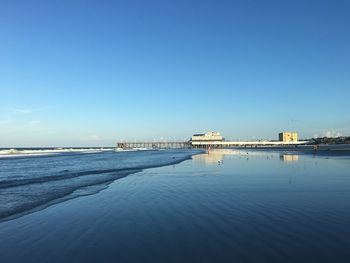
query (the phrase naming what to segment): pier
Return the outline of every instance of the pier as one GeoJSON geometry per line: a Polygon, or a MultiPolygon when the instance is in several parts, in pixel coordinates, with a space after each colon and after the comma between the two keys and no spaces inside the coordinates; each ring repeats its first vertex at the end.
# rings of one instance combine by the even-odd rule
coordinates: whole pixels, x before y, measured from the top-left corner
{"type": "Polygon", "coordinates": [[[117,147],[119,148],[126,149],[145,148],[152,149],[160,149],[179,148],[192,148],[191,142],[187,141],[188,142],[176,142],[172,141],[166,142],[161,141],[163,142],[123,142],[117,143],[117,147]]]}
{"type": "Polygon", "coordinates": [[[277,141],[268,140],[250,141],[226,141],[223,137],[219,132],[208,132],[204,134],[194,134],[189,141],[175,141],[141,142],[123,142],[117,143],[117,147],[123,149],[133,149],[138,148],[157,149],[180,148],[231,148],[235,147],[244,148],[272,147],[283,147],[287,146],[292,147],[297,147],[300,145],[304,145],[308,143],[307,141],[298,141],[298,134],[294,132],[286,132],[280,133],[279,140],[277,141]]]}
{"type": "Polygon", "coordinates": [[[168,141],[170,142],[123,142],[117,143],[117,148],[128,149],[142,148],[155,149],[160,149],[183,148],[200,148],[204,149],[211,148],[231,148],[236,147],[251,148],[281,146],[279,147],[288,146],[294,146],[296,147],[300,145],[304,145],[308,142],[304,141],[291,142],[271,141],[207,141],[203,142],[203,141],[198,142],[194,141],[174,142],[168,141]]]}

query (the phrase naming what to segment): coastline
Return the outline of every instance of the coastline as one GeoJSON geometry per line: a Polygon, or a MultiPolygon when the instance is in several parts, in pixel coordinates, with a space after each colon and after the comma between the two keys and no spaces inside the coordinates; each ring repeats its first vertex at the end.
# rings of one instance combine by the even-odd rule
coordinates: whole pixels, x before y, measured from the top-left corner
{"type": "MultiPolygon", "coordinates": [[[[142,172],[143,170],[166,166],[175,165],[192,158],[193,155],[203,153],[203,150],[191,150],[182,157],[175,156],[164,162],[156,164],[136,165],[126,168],[104,169],[76,172],[69,174],[48,175],[43,177],[37,178],[17,180],[17,179],[0,180],[0,189],[17,188],[23,186],[34,185],[49,182],[58,182],[64,180],[71,179],[75,180],[77,178],[87,176],[96,176],[106,174],[106,175],[111,174],[112,175],[104,178],[98,177],[93,181],[87,181],[79,186],[67,188],[59,193],[38,201],[29,202],[13,209],[15,210],[10,210],[0,213],[0,223],[14,219],[34,212],[42,210],[52,205],[82,196],[93,194],[101,190],[95,190],[91,191],[89,190],[94,187],[99,188],[100,185],[102,190],[111,183],[115,181],[135,173],[142,172]],[[85,189],[86,191],[81,192],[81,189],[85,189]]],[[[58,155],[47,155],[43,156],[30,156],[27,158],[48,158],[57,157],[58,155]]],[[[20,157],[7,158],[1,159],[4,161],[11,161],[20,158],[25,158],[22,156],[20,157]]],[[[122,154],[124,153],[118,152],[117,154],[122,154]]],[[[74,157],[68,154],[67,156],[74,157]]]]}

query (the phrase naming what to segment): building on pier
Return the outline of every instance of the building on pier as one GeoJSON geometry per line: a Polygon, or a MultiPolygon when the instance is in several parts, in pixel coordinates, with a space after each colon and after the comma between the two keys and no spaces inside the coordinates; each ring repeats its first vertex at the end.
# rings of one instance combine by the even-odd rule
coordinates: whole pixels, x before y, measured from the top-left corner
{"type": "Polygon", "coordinates": [[[193,142],[211,142],[216,141],[221,142],[219,141],[224,141],[224,139],[222,135],[218,132],[211,132],[213,131],[202,134],[195,134],[192,136],[190,141],[193,142]]]}

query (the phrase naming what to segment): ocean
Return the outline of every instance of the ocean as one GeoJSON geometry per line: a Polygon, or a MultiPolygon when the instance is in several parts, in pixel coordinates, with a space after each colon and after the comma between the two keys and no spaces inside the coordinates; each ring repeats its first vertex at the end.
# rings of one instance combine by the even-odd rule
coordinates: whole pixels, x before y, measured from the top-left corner
{"type": "Polygon", "coordinates": [[[213,150],[208,153],[194,150],[153,150],[116,152],[110,149],[50,149],[46,152],[26,152],[21,150],[0,153],[0,262],[214,262],[350,262],[350,153],[335,154],[331,152],[316,154],[300,152],[257,150],[213,150]]]}

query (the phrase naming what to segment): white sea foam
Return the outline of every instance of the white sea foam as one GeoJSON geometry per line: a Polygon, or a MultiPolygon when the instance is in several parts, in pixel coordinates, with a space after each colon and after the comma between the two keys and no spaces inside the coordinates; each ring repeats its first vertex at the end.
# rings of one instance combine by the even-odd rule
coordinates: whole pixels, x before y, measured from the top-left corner
{"type": "Polygon", "coordinates": [[[113,148],[61,148],[57,148],[53,149],[6,149],[0,150],[0,158],[18,157],[29,156],[39,156],[52,155],[66,153],[96,153],[106,151],[113,151],[113,148]]]}
{"type": "Polygon", "coordinates": [[[114,150],[117,152],[124,152],[139,151],[144,151],[155,150],[151,148],[145,148],[141,147],[143,148],[127,148],[129,149],[117,148],[114,150]]]}

